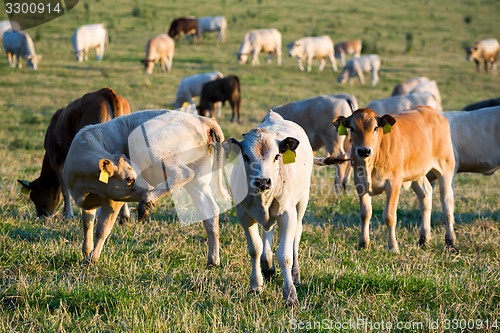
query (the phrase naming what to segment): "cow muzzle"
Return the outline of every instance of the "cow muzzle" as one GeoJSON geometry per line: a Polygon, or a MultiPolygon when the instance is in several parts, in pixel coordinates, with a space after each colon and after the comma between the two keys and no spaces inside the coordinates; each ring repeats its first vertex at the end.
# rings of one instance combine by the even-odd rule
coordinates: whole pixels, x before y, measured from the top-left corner
{"type": "Polygon", "coordinates": [[[254,189],[255,189],[260,192],[263,192],[270,189],[272,186],[272,182],[270,178],[255,178],[252,185],[253,185],[254,189]]]}
{"type": "Polygon", "coordinates": [[[361,158],[367,158],[373,155],[373,151],[372,150],[370,147],[359,147],[357,148],[356,149],[356,155],[361,158]]]}

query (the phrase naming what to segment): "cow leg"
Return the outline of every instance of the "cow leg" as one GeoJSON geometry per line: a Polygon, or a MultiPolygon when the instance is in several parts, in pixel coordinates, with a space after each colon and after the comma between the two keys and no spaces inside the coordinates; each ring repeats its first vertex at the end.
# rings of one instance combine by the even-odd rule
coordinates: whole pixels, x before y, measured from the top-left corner
{"type": "Polygon", "coordinates": [[[19,70],[20,69],[22,68],[22,64],[23,58],[20,54],[16,54],[17,62],[19,70]]]}
{"type": "Polygon", "coordinates": [[[297,61],[298,67],[300,71],[304,71],[304,66],[303,68],[302,60],[298,58],[297,57],[297,61]]]}
{"type": "Polygon", "coordinates": [[[281,66],[282,62],[282,55],[281,46],[276,49],[277,61],[278,66],[281,66]]]}
{"type": "Polygon", "coordinates": [[[63,196],[64,201],[63,218],[68,220],[73,218],[72,204],[70,195],[69,190],[64,181],[61,170],[60,171],[59,168],[56,171],[57,175],[60,185],[63,196]]]}
{"type": "Polygon", "coordinates": [[[94,246],[93,237],[93,232],[96,209],[90,210],[82,210],[82,218],[83,234],[84,240],[82,246],[82,252],[85,258],[88,258],[94,246]]]}
{"type": "Polygon", "coordinates": [[[241,100],[239,97],[237,100],[233,102],[233,101],[231,98],[229,101],[232,111],[232,115],[231,122],[233,122],[236,114],[237,118],[237,122],[239,123],[241,122],[240,117],[240,106],[241,100]]]}
{"type": "Polygon", "coordinates": [[[14,68],[16,64],[15,63],[15,55],[10,52],[7,53],[9,65],[12,68],[14,68]]]}
{"type": "Polygon", "coordinates": [[[274,52],[269,52],[269,54],[266,62],[267,64],[271,64],[273,58],[274,52]]]}
{"type": "Polygon", "coordinates": [[[359,248],[368,248],[370,243],[369,234],[369,224],[371,219],[372,213],[372,206],[370,194],[366,193],[366,194],[359,196],[360,202],[360,206],[361,228],[361,232],[359,240],[359,248]]]}
{"type": "Polygon", "coordinates": [[[170,72],[171,70],[173,59],[173,57],[171,56],[167,58],[166,67],[167,72],[170,72]]]}
{"type": "Polygon", "coordinates": [[[263,282],[263,278],[260,265],[260,258],[262,254],[263,250],[263,243],[261,238],[260,238],[257,221],[243,212],[239,213],[237,209],[238,218],[244,230],[246,238],[248,250],[251,258],[252,269],[250,277],[250,292],[260,292],[262,288],[263,282]]]}
{"type": "Polygon", "coordinates": [[[378,70],[374,68],[372,70],[372,86],[376,86],[376,83],[377,85],[379,79],[378,70]]]}
{"type": "Polygon", "coordinates": [[[326,62],[324,58],[320,58],[320,64],[318,69],[320,72],[323,71],[323,70],[325,66],[326,62]]]}
{"type": "Polygon", "coordinates": [[[340,52],[341,62],[342,66],[344,67],[346,63],[345,56],[344,52],[340,52]]]}
{"type": "Polygon", "coordinates": [[[491,71],[492,75],[497,75],[497,65],[496,60],[493,60],[491,64],[491,71]]]}
{"type": "Polygon", "coordinates": [[[273,262],[272,243],[273,245],[273,236],[275,228],[275,224],[271,229],[267,231],[263,230],[263,252],[260,258],[261,268],[262,266],[262,272],[267,281],[268,280],[275,275],[275,266],[273,262]]]}
{"type": "Polygon", "coordinates": [[[96,48],[96,58],[99,62],[100,61],[103,59],[104,50],[104,46],[101,45],[96,48]]]}
{"type": "Polygon", "coordinates": [[[310,72],[311,72],[312,68],[312,64],[313,58],[311,57],[307,57],[306,61],[307,63],[307,71],[310,72]]]}
{"type": "Polygon", "coordinates": [[[445,175],[441,174],[437,174],[440,187],[440,198],[442,206],[444,216],[445,220],[445,226],[446,230],[445,239],[446,245],[450,247],[455,249],[456,237],[454,230],[454,201],[453,178],[453,172],[449,172],[445,175]]]}
{"type": "Polygon", "coordinates": [[[120,225],[123,225],[127,223],[130,219],[130,211],[127,203],[124,203],[124,204],[121,209],[119,215],[119,219],[118,221],[120,225]]]}
{"type": "Polygon", "coordinates": [[[166,68],[166,65],[164,57],[160,57],[160,69],[162,73],[165,72],[166,68]]]}
{"type": "Polygon", "coordinates": [[[259,59],[258,57],[260,52],[256,50],[254,50],[252,58],[252,65],[258,65],[260,64],[259,59]]]}
{"type": "Polygon", "coordinates": [[[488,68],[489,66],[489,64],[487,60],[485,60],[484,63],[484,69],[486,74],[490,73],[489,72],[488,68]]]}
{"type": "Polygon", "coordinates": [[[277,253],[277,259],[282,271],[284,281],[283,296],[288,306],[298,305],[297,293],[293,282],[292,271],[294,252],[294,240],[296,236],[297,218],[297,212],[294,206],[294,209],[290,209],[284,212],[278,219],[279,235],[280,241],[277,253]]]}
{"type": "Polygon", "coordinates": [[[418,198],[420,207],[421,217],[421,227],[420,234],[419,245],[424,246],[431,238],[431,222],[432,200],[432,194],[433,190],[431,185],[429,181],[426,176],[425,176],[418,180],[419,181],[412,182],[412,188],[416,194],[418,198]]]}
{"type": "Polygon", "coordinates": [[[309,197],[309,192],[299,202],[296,207],[297,211],[297,224],[295,233],[293,255],[292,277],[295,285],[300,285],[300,266],[298,256],[299,245],[300,243],[302,231],[303,230],[302,221],[306,211],[309,197]]]}
{"type": "Polygon", "coordinates": [[[194,205],[203,221],[204,226],[207,233],[209,250],[207,264],[209,266],[217,266],[220,264],[219,249],[219,208],[212,195],[210,183],[206,184],[195,180],[183,186],[191,197],[194,205]]]}
{"type": "Polygon", "coordinates": [[[338,70],[335,57],[333,52],[329,56],[330,61],[332,65],[332,69],[335,71],[339,71],[338,70]]]}
{"type": "Polygon", "coordinates": [[[149,210],[155,203],[160,198],[180,188],[192,180],[195,174],[193,170],[183,165],[175,165],[167,166],[162,162],[166,177],[165,182],[159,185],[152,190],[144,194],[141,199],[137,208],[138,214],[138,222],[142,222],[149,214],[149,210]]]}
{"type": "Polygon", "coordinates": [[[108,199],[109,200],[103,200],[100,211],[96,228],[96,240],[94,249],[89,256],[87,260],[87,264],[94,264],[98,261],[104,244],[111,231],[114,224],[117,216],[121,208],[124,203],[122,202],[113,201],[108,199]]]}
{"type": "Polygon", "coordinates": [[[386,224],[388,228],[388,237],[387,246],[388,250],[396,253],[399,252],[399,249],[396,238],[397,209],[401,184],[400,182],[387,182],[385,187],[386,195],[386,205],[383,212],[383,217],[386,224]]]}
{"type": "Polygon", "coordinates": [[[474,61],[476,65],[476,70],[478,74],[480,71],[480,64],[478,60],[476,59],[474,59],[474,61]]]}
{"type": "Polygon", "coordinates": [[[221,115],[221,108],[222,104],[221,102],[217,102],[216,105],[217,105],[216,110],[217,110],[216,113],[217,117],[220,117],[221,115]]]}

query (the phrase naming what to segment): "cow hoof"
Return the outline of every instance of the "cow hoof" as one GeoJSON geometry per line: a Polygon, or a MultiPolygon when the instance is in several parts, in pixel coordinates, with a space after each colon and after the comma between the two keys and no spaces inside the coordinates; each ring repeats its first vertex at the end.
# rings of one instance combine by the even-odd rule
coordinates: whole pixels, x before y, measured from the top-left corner
{"type": "Polygon", "coordinates": [[[138,213],[138,220],[139,224],[141,222],[149,216],[149,210],[151,207],[155,207],[157,205],[153,202],[149,202],[141,201],[137,209],[138,213]]]}
{"type": "Polygon", "coordinates": [[[253,287],[255,288],[250,288],[249,291],[250,294],[258,294],[262,292],[262,287],[253,287]]]}
{"type": "Polygon", "coordinates": [[[299,305],[298,300],[287,300],[285,304],[287,308],[288,307],[290,308],[293,307],[298,307],[299,305]]]}
{"type": "Polygon", "coordinates": [[[267,281],[271,280],[271,279],[276,273],[276,271],[274,267],[273,268],[266,270],[262,269],[262,273],[264,277],[266,280],[267,281]]]}
{"type": "Polygon", "coordinates": [[[423,236],[421,236],[419,240],[419,246],[423,248],[427,247],[428,241],[427,237],[423,236]]]}
{"type": "Polygon", "coordinates": [[[359,241],[358,248],[359,250],[364,249],[368,249],[370,245],[368,242],[363,241],[359,241]]]}
{"type": "Polygon", "coordinates": [[[220,260],[211,260],[209,259],[207,263],[207,268],[214,268],[220,266],[220,260]]]}
{"type": "Polygon", "coordinates": [[[121,225],[127,225],[130,219],[130,217],[128,216],[121,216],[120,218],[119,216],[118,223],[121,225]]]}

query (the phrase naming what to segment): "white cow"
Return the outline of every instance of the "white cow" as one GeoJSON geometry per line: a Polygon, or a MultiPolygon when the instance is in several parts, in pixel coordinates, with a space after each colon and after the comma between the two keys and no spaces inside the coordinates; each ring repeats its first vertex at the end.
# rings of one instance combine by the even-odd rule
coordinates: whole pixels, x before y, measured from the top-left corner
{"type": "Polygon", "coordinates": [[[345,83],[348,79],[352,85],[352,79],[357,76],[361,84],[365,84],[363,72],[372,72],[372,86],[376,85],[379,79],[379,75],[378,75],[381,63],[379,56],[374,54],[370,55],[365,55],[360,57],[354,58],[349,59],[346,64],[338,78],[338,82],[341,84],[345,83]]]}
{"type": "Polygon", "coordinates": [[[320,59],[319,71],[323,71],[325,64],[324,58],[328,57],[332,65],[332,70],[337,71],[338,69],[336,63],[333,43],[330,37],[325,35],[326,36],[314,37],[305,37],[287,45],[290,57],[296,56],[297,60],[299,71],[305,70],[302,64],[302,60],[307,62],[307,71],[311,72],[312,62],[313,59],[320,59]]]}
{"type": "Polygon", "coordinates": [[[298,251],[302,230],[302,220],[307,207],[313,161],[313,153],[307,135],[301,127],[293,122],[284,120],[279,114],[271,111],[260,125],[243,135],[242,141],[231,138],[222,143],[229,156],[238,154],[236,162],[231,175],[230,186],[236,206],[236,213],[245,233],[252,264],[252,270],[250,278],[250,291],[259,292],[263,284],[263,274],[268,278],[275,273],[272,251],[273,231],[277,222],[279,231],[279,246],[277,252],[277,259],[282,271],[284,282],[283,295],[288,305],[294,305],[298,303],[296,290],[293,283],[300,283],[300,273],[298,257],[298,251]],[[259,223],[263,228],[264,244],[259,234],[259,223]]]}
{"type": "Polygon", "coordinates": [[[155,63],[160,62],[160,67],[162,72],[170,72],[172,65],[175,52],[175,43],[173,38],[166,34],[160,34],[148,40],[146,44],[145,51],[145,59],[142,59],[141,62],[145,66],[145,70],[147,74],[152,74],[154,69],[155,63]]]}
{"type": "Polygon", "coordinates": [[[476,42],[472,47],[466,49],[467,57],[465,58],[469,61],[474,61],[476,65],[477,72],[479,73],[480,69],[480,64],[484,62],[484,68],[485,72],[496,76],[497,70],[497,59],[500,52],[500,44],[497,39],[491,38],[493,39],[487,39],[476,42]]]}
{"type": "MultiPolygon", "coordinates": [[[[328,156],[339,158],[350,157],[350,150],[349,139],[345,136],[339,136],[335,128],[331,125],[334,119],[340,116],[349,117],[358,107],[354,96],[345,94],[338,95],[323,95],[290,103],[272,108],[273,111],[279,114],[285,119],[295,122],[303,128],[307,135],[314,152],[324,146],[328,156]],[[345,97],[352,96],[349,101],[342,97],[345,97]]],[[[335,191],[339,192],[343,189],[346,189],[348,181],[350,177],[350,163],[343,163],[336,166],[334,185],[335,191]]]]}
{"type": "Polygon", "coordinates": [[[398,114],[402,111],[415,108],[420,105],[427,105],[437,109],[437,103],[435,98],[432,93],[425,91],[403,95],[398,95],[373,101],[369,103],[366,107],[372,110],[377,114],[381,116],[387,114],[393,115],[398,114]]]}
{"type": "Polygon", "coordinates": [[[260,29],[258,30],[253,30],[245,34],[243,41],[240,46],[239,51],[235,53],[237,56],[240,64],[244,64],[248,61],[248,56],[252,56],[252,65],[259,65],[259,61],[258,57],[261,52],[270,53],[266,63],[270,64],[274,53],[277,57],[277,64],[281,65],[282,56],[281,45],[281,33],[276,29],[260,29]]]}
{"type": "Polygon", "coordinates": [[[391,94],[391,96],[402,95],[410,93],[411,90],[416,86],[421,83],[430,80],[426,77],[416,77],[410,79],[405,82],[401,83],[395,85],[391,94]]]}
{"type": "Polygon", "coordinates": [[[199,29],[199,35],[201,35],[205,32],[210,32],[214,31],[218,32],[217,41],[224,42],[226,33],[227,25],[227,19],[223,16],[208,16],[204,17],[197,18],[199,29]]]}
{"type": "Polygon", "coordinates": [[[97,263],[105,241],[112,229],[119,211],[125,202],[138,201],[138,220],[141,221],[148,216],[150,207],[154,206],[156,201],[162,197],[183,188],[189,195],[197,211],[196,217],[203,221],[208,237],[209,250],[208,265],[219,265],[219,208],[214,199],[211,184],[214,178],[214,188],[223,198],[228,196],[221,183],[223,150],[220,143],[225,139],[220,127],[215,120],[185,113],[166,110],[146,110],[119,117],[107,122],[85,127],[74,138],[65,161],[63,176],[77,205],[82,208],[84,239],[82,250],[88,264],[97,263]],[[95,246],[93,228],[96,211],[100,206],[100,211],[96,228],[96,239],[95,246]]]}
{"type": "Polygon", "coordinates": [[[204,84],[211,81],[225,77],[222,73],[218,71],[213,71],[215,72],[210,72],[191,75],[183,78],[180,82],[178,87],[176,97],[176,101],[172,104],[177,108],[182,107],[184,103],[195,104],[192,97],[200,96],[204,84]]]}
{"type": "Polygon", "coordinates": [[[438,86],[437,87],[437,82],[433,80],[429,80],[431,81],[424,81],[415,86],[412,90],[411,88],[410,94],[414,94],[418,92],[427,92],[431,93],[435,100],[436,107],[434,108],[439,112],[443,112],[441,97],[438,86]]]}
{"type": "Polygon", "coordinates": [[[88,54],[90,49],[96,49],[96,56],[97,60],[102,60],[104,54],[105,48],[108,44],[108,36],[106,28],[104,24],[91,24],[89,25],[85,25],[78,28],[75,31],[72,38],[73,46],[73,50],[71,51],[79,62],[86,61],[88,60],[88,54]]]}
{"type": "Polygon", "coordinates": [[[42,57],[41,55],[36,55],[36,54],[33,42],[30,36],[26,32],[22,31],[15,32],[10,29],[3,34],[3,38],[2,42],[7,55],[10,67],[15,67],[17,62],[18,67],[22,69],[22,59],[26,59],[27,63],[27,67],[30,69],[37,70],[37,66],[42,57]]]}

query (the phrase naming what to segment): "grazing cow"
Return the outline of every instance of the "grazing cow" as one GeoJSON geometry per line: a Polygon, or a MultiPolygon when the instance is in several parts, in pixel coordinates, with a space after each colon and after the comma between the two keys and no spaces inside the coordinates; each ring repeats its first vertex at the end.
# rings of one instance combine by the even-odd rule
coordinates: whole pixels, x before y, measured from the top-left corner
{"type": "Polygon", "coordinates": [[[348,55],[353,55],[354,57],[358,57],[361,55],[362,45],[362,41],[358,39],[359,40],[346,41],[335,44],[334,49],[336,57],[340,57],[342,66],[345,66],[346,62],[346,60],[345,56],[348,55]]]}
{"type": "Polygon", "coordinates": [[[71,52],[75,55],[77,62],[88,61],[88,56],[89,50],[94,49],[96,50],[96,59],[100,61],[103,59],[105,48],[108,44],[108,34],[106,28],[104,24],[91,24],[87,25],[84,25],[76,29],[72,37],[73,49],[71,52]]]}
{"type": "Polygon", "coordinates": [[[472,47],[466,49],[467,57],[465,58],[469,61],[473,60],[476,64],[476,68],[478,73],[480,72],[480,65],[483,61],[484,65],[485,72],[496,76],[497,71],[496,64],[498,56],[500,49],[500,45],[497,39],[486,39],[475,43],[472,47]]]}
{"type": "Polygon", "coordinates": [[[271,111],[260,125],[243,135],[242,142],[230,137],[223,145],[227,154],[238,154],[237,161],[230,178],[230,187],[236,206],[236,213],[245,233],[252,264],[252,270],[250,278],[250,291],[259,292],[263,284],[263,272],[267,279],[275,273],[272,255],[272,245],[274,228],[277,222],[279,231],[279,245],[276,256],[283,274],[284,284],[283,295],[288,305],[294,305],[298,303],[296,291],[294,284],[300,283],[300,273],[298,257],[298,251],[302,228],[302,220],[307,207],[313,161],[313,153],[306,134],[300,126],[284,119],[276,113],[271,111]],[[258,224],[263,226],[264,244],[259,234],[258,224]]]}
{"type": "Polygon", "coordinates": [[[410,94],[413,94],[421,92],[428,92],[432,94],[432,95],[435,100],[435,105],[437,106],[432,106],[437,110],[435,111],[441,112],[443,111],[441,97],[436,81],[432,80],[428,81],[425,81],[420,83],[413,88],[410,92],[410,94]]]}
{"type": "Polygon", "coordinates": [[[296,56],[297,60],[299,71],[305,71],[301,61],[307,61],[307,71],[311,72],[312,62],[313,59],[320,59],[319,71],[323,70],[326,62],[325,62],[324,58],[329,57],[333,71],[338,71],[336,63],[333,43],[330,37],[325,35],[326,36],[314,37],[305,37],[287,45],[290,57],[296,56]]]}
{"type": "Polygon", "coordinates": [[[500,105],[500,98],[491,98],[493,99],[489,99],[481,101],[471,104],[465,106],[462,110],[465,111],[471,111],[484,108],[496,106],[500,105]]]}
{"type": "Polygon", "coordinates": [[[375,100],[369,103],[366,108],[371,109],[379,115],[391,114],[392,115],[398,114],[404,110],[413,109],[420,105],[427,105],[437,109],[438,105],[436,99],[432,93],[425,91],[420,92],[416,92],[411,94],[403,95],[398,95],[377,100],[375,100]]]}
{"type": "Polygon", "coordinates": [[[175,51],[175,44],[173,39],[169,36],[165,34],[160,34],[150,39],[147,43],[145,49],[145,59],[142,59],[141,62],[145,66],[145,70],[147,74],[152,74],[154,69],[155,63],[160,62],[160,67],[162,72],[170,72],[172,65],[174,55],[175,51]]]}
{"type": "Polygon", "coordinates": [[[22,68],[22,59],[26,59],[27,65],[29,69],[37,70],[37,66],[39,61],[41,60],[42,56],[36,54],[33,42],[30,36],[26,32],[22,31],[14,32],[16,31],[9,30],[4,33],[2,42],[9,61],[9,66],[13,68],[16,67],[16,61],[19,68],[22,68]]]}
{"type": "MultiPolygon", "coordinates": [[[[64,199],[64,218],[69,219],[73,217],[73,213],[68,189],[63,180],[62,175],[64,163],[73,139],[80,129],[88,125],[105,122],[122,115],[131,113],[128,102],[123,98],[119,96],[110,88],[104,88],[97,91],[88,93],[70,103],[65,107],[58,110],[52,117],[46,133],[44,143],[45,152],[40,177],[32,182],[17,180],[30,191],[30,198],[36,206],[37,217],[52,217],[58,208],[61,198],[61,189],[64,199]]],[[[127,207],[124,207],[123,221],[127,220],[129,215],[127,207]]]]}
{"type": "Polygon", "coordinates": [[[11,22],[7,20],[5,21],[0,21],[0,41],[2,41],[3,37],[3,35],[6,31],[11,30],[16,31],[20,31],[21,29],[21,28],[18,22],[14,21],[11,22]]]}
{"type": "Polygon", "coordinates": [[[200,98],[200,103],[197,107],[199,114],[203,116],[208,112],[211,116],[216,107],[216,103],[221,101],[224,106],[226,101],[229,101],[232,111],[231,123],[233,122],[236,114],[237,114],[237,121],[240,122],[240,113],[241,97],[240,82],[238,77],[234,75],[231,75],[226,77],[209,82],[203,85],[203,86],[200,98]]]}
{"type": "Polygon", "coordinates": [[[430,80],[426,77],[416,77],[411,79],[403,83],[397,84],[396,84],[392,92],[391,96],[409,94],[412,89],[419,84],[430,80]]]}
{"type": "Polygon", "coordinates": [[[398,246],[396,239],[397,206],[401,186],[412,187],[419,199],[422,220],[419,244],[424,245],[431,237],[431,223],[432,188],[426,176],[427,172],[434,172],[439,179],[441,201],[446,224],[446,244],[451,247],[455,246],[454,219],[453,177],[455,161],[448,122],[444,117],[428,106],[421,106],[415,109],[393,116],[389,115],[379,116],[371,109],[358,109],[349,118],[339,117],[333,123],[340,133],[346,134],[349,128],[352,142],[352,165],[354,169],[354,180],[360,200],[361,220],[361,233],[358,245],[362,248],[369,246],[369,224],[372,214],[371,197],[386,192],[387,200],[383,215],[384,221],[388,227],[388,249],[397,252],[398,246]]]}
{"type": "Polygon", "coordinates": [[[239,62],[239,64],[244,64],[248,61],[248,56],[252,56],[252,65],[259,65],[259,57],[260,52],[269,53],[267,63],[270,64],[275,53],[277,57],[277,63],[280,67],[282,59],[281,42],[281,33],[276,29],[261,29],[257,30],[253,30],[245,34],[239,50],[236,54],[239,62]]]}
{"type": "MultiPolygon", "coordinates": [[[[352,109],[346,99],[336,97],[336,95],[323,95],[290,103],[275,107],[271,110],[281,115],[284,119],[292,121],[296,123],[302,127],[306,133],[313,150],[315,151],[324,146],[328,155],[336,158],[349,157],[350,153],[350,149],[349,140],[344,136],[339,136],[331,124],[333,120],[339,116],[349,117],[356,108],[352,109]]],[[[335,191],[345,190],[350,176],[350,163],[344,163],[336,167],[334,186],[335,191]]]]}
{"type": "Polygon", "coordinates": [[[210,72],[191,75],[183,78],[180,82],[178,87],[176,96],[176,100],[173,104],[176,108],[180,108],[186,102],[194,105],[193,97],[200,96],[204,84],[217,79],[223,78],[224,76],[221,72],[217,71],[213,71],[215,72],[210,72]]]}
{"type": "Polygon", "coordinates": [[[363,72],[372,72],[372,86],[376,85],[379,79],[379,71],[381,63],[380,59],[378,55],[371,54],[349,59],[346,64],[338,78],[338,83],[342,84],[349,80],[349,83],[352,84],[352,79],[357,76],[361,84],[364,85],[365,83],[364,79],[363,72]]]}
{"type": "Polygon", "coordinates": [[[187,39],[189,35],[190,36],[196,36],[199,43],[200,37],[198,21],[196,18],[188,17],[180,17],[182,18],[177,18],[172,21],[168,33],[168,35],[176,41],[179,41],[181,34],[185,34],[187,39]]]}
{"type": "Polygon", "coordinates": [[[205,17],[201,17],[197,19],[199,28],[199,35],[201,35],[205,32],[210,32],[214,31],[218,32],[217,41],[224,42],[226,33],[227,25],[227,19],[223,16],[209,16],[205,17]]]}
{"type": "Polygon", "coordinates": [[[223,150],[219,143],[225,140],[222,131],[215,120],[181,112],[165,110],[148,110],[117,118],[105,123],[85,127],[77,135],[73,141],[65,163],[63,176],[77,205],[83,209],[83,223],[84,239],[82,250],[89,264],[96,263],[100,256],[104,242],[110,233],[119,210],[125,202],[138,201],[138,218],[139,222],[148,216],[150,207],[154,206],[158,199],[182,187],[190,196],[207,231],[209,248],[208,265],[219,265],[219,209],[213,197],[211,188],[213,159],[217,168],[216,176],[219,193],[225,193],[221,183],[223,150]],[[93,236],[94,217],[98,206],[100,211],[96,227],[96,241],[94,247],[93,236]]]}

